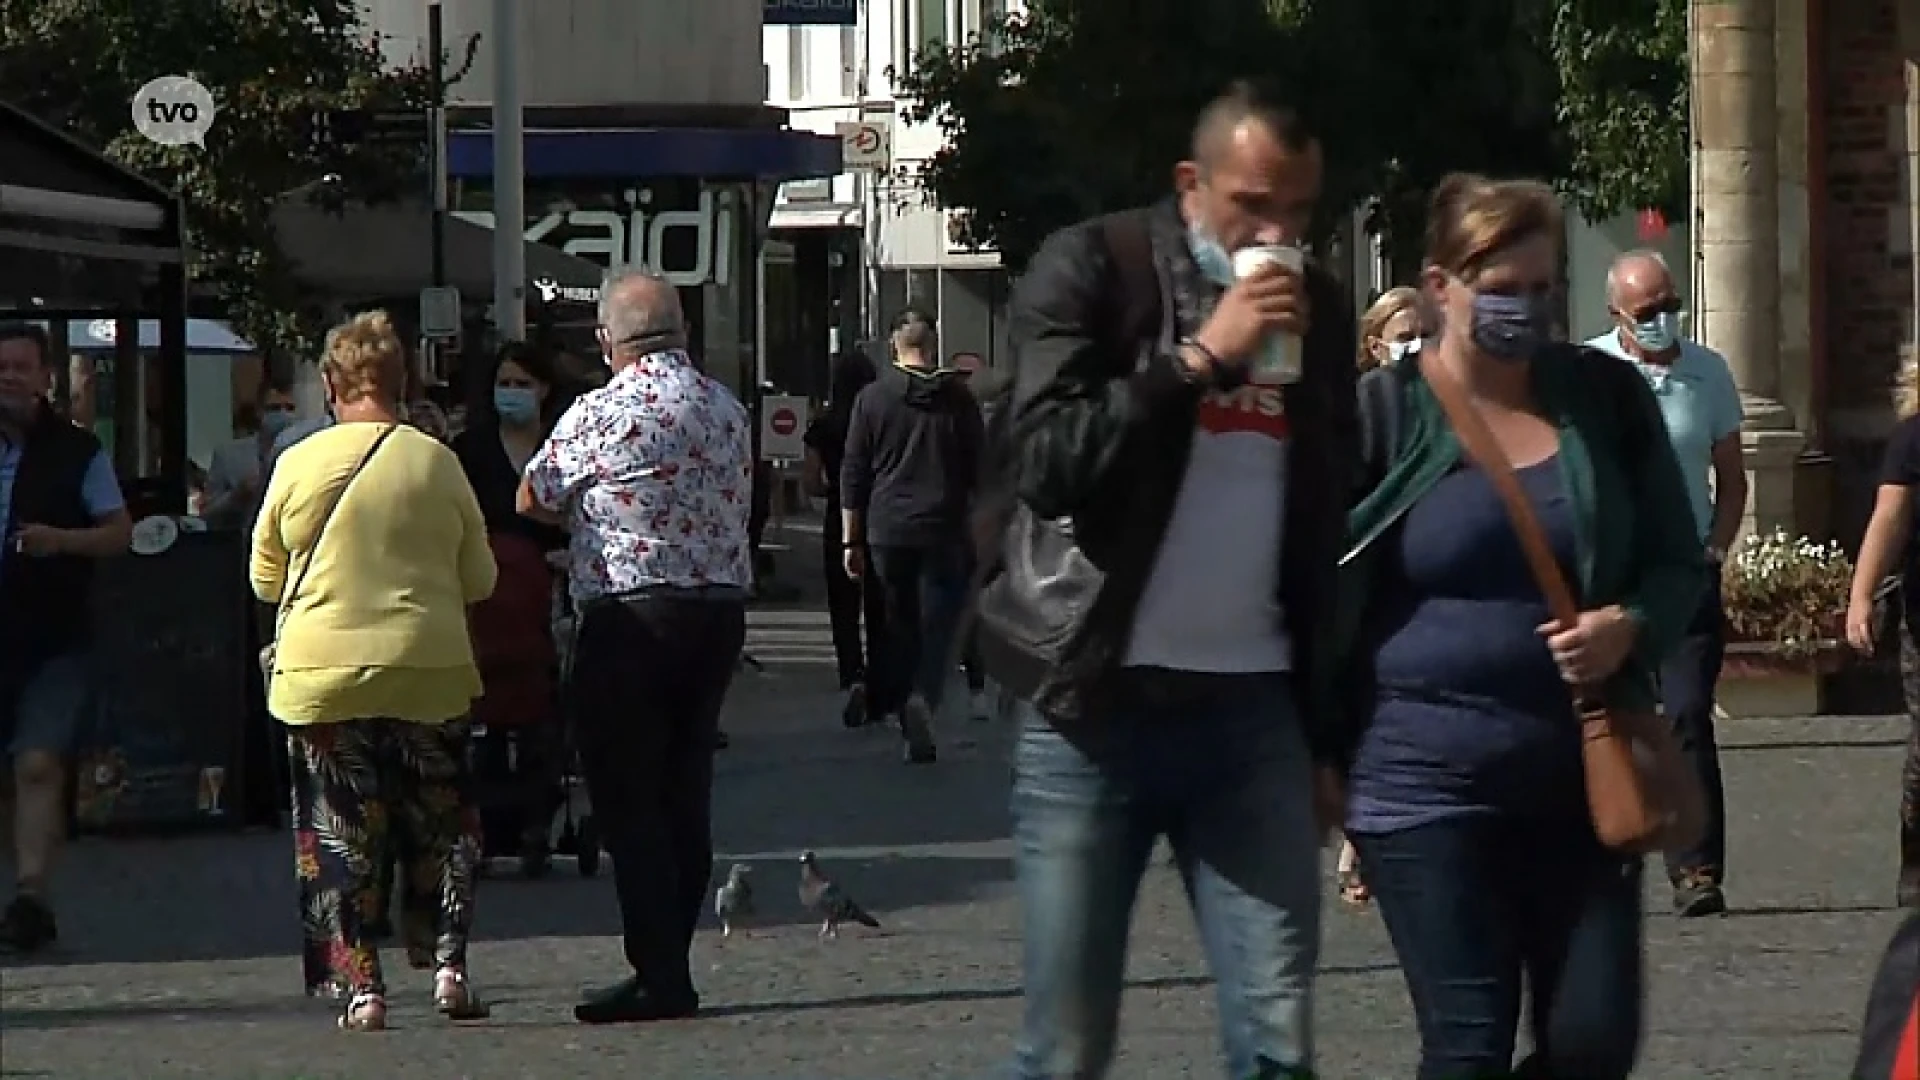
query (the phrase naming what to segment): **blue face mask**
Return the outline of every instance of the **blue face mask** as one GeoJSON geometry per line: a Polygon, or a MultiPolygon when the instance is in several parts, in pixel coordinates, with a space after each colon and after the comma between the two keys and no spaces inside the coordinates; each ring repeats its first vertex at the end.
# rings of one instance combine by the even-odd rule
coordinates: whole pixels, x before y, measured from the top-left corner
{"type": "Polygon", "coordinates": [[[262,414],[259,427],[261,435],[268,440],[276,438],[290,427],[294,419],[294,415],[291,411],[271,410],[262,414]]]}
{"type": "Polygon", "coordinates": [[[1220,242],[1197,225],[1190,224],[1188,230],[1188,246],[1198,268],[1209,279],[1221,287],[1231,286],[1235,279],[1231,255],[1220,242]]]}
{"type": "Polygon", "coordinates": [[[1664,353],[1673,348],[1679,341],[1679,318],[1677,312],[1661,312],[1647,320],[1634,322],[1631,332],[1634,341],[1641,348],[1652,353],[1664,353]]]}
{"type": "Polygon", "coordinates": [[[1473,299],[1471,340],[1485,355],[1509,362],[1520,363],[1528,361],[1549,338],[1552,315],[1549,297],[1537,294],[1514,296],[1477,292],[1473,299]]]}
{"type": "Polygon", "coordinates": [[[539,403],[537,395],[533,389],[522,387],[504,387],[496,386],[493,393],[495,410],[503,422],[516,425],[532,424],[538,417],[539,403]]]}

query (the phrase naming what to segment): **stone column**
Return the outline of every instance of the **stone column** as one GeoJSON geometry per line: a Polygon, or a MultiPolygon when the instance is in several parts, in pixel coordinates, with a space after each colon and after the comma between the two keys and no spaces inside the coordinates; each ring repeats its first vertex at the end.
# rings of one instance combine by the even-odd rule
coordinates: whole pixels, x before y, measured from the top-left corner
{"type": "Polygon", "coordinates": [[[1691,0],[1691,61],[1695,154],[1696,327],[1699,341],[1725,356],[1742,393],[1747,419],[1743,435],[1749,475],[1748,528],[1797,528],[1793,510],[1794,463],[1806,442],[1781,400],[1779,193],[1775,0],[1691,0]]]}

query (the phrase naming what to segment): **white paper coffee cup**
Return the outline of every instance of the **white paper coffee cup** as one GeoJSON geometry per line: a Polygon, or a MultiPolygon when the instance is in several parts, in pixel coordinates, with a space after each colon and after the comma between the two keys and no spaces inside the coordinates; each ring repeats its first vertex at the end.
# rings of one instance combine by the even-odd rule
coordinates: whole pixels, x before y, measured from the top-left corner
{"type": "MultiPolygon", "coordinates": [[[[1277,333],[1268,338],[1250,364],[1249,373],[1252,382],[1267,384],[1287,384],[1300,381],[1303,371],[1303,347],[1299,334],[1277,333]]],[[[1287,245],[1257,245],[1239,249],[1232,254],[1232,266],[1236,279],[1242,279],[1269,265],[1278,265],[1297,272],[1304,271],[1304,254],[1299,248],[1287,245]]]]}

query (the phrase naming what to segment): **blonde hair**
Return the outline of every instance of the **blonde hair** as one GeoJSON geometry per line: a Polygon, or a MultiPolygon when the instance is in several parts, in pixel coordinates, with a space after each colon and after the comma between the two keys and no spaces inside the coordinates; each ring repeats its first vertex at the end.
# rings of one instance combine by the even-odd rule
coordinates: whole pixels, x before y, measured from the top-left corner
{"type": "Polygon", "coordinates": [[[1360,320],[1357,366],[1363,372],[1378,366],[1378,361],[1368,345],[1368,340],[1382,337],[1388,324],[1404,312],[1417,309],[1420,294],[1413,287],[1401,286],[1387,290],[1370,306],[1360,320]]]}
{"type": "Polygon", "coordinates": [[[1529,181],[1494,181],[1480,175],[1457,173],[1445,177],[1436,189],[1429,207],[1426,240],[1426,262],[1469,280],[1496,254],[1541,235],[1563,242],[1564,216],[1558,199],[1547,185],[1529,181]]]}
{"type": "Polygon", "coordinates": [[[406,351],[385,310],[360,313],[331,329],[326,336],[321,369],[338,403],[349,404],[372,396],[397,403],[406,389],[406,351]]]}
{"type": "Polygon", "coordinates": [[[1898,417],[1903,420],[1920,413],[1920,381],[1920,361],[1909,355],[1899,363],[1899,374],[1893,397],[1894,404],[1898,417]]]}

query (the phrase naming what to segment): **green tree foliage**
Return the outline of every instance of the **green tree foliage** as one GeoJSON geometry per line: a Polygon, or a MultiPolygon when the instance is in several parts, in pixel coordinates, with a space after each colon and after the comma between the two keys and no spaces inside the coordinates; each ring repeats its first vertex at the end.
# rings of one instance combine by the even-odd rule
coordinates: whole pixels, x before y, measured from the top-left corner
{"type": "Polygon", "coordinates": [[[196,295],[206,295],[239,332],[264,348],[311,352],[317,325],[268,224],[273,205],[287,192],[308,187],[328,173],[340,174],[346,194],[362,199],[390,198],[425,180],[418,149],[366,146],[331,149],[312,145],[309,118],[318,110],[354,108],[419,110],[429,105],[429,75],[425,66],[393,67],[361,24],[354,0],[0,0],[0,95],[181,195],[186,207],[196,295]],[[166,148],[145,141],[132,127],[130,104],[134,91],[156,76],[186,74],[210,88],[219,110],[205,147],[166,148]]]}
{"type": "Polygon", "coordinates": [[[948,138],[921,176],[940,205],[968,210],[967,242],[994,247],[1017,266],[1052,229],[1078,218],[1142,202],[1166,191],[1171,163],[1183,156],[1195,110],[1220,89],[1220,72],[1256,72],[1286,43],[1262,0],[1086,0],[1080,3],[1041,0],[1026,19],[1014,18],[984,39],[920,54],[912,71],[895,73],[910,104],[909,120],[936,123],[948,138]]]}
{"type": "Polygon", "coordinates": [[[1028,14],[965,44],[921,53],[910,72],[896,73],[911,121],[937,123],[947,142],[917,176],[939,205],[967,210],[968,242],[996,248],[1017,269],[1048,232],[1082,216],[1140,203],[1166,192],[1169,165],[1184,154],[1194,113],[1232,76],[1252,76],[1277,81],[1308,114],[1324,137],[1328,170],[1325,206],[1331,213],[1372,202],[1375,226],[1403,256],[1418,245],[1426,193],[1450,170],[1548,177],[1563,185],[1590,215],[1651,203],[1652,178],[1678,172],[1684,181],[1684,126],[1658,128],[1684,90],[1684,0],[1561,0],[1551,5],[1515,0],[1454,0],[1442,5],[1397,0],[1039,0],[1028,14]],[[1679,53],[1665,20],[1646,17],[1653,8],[1680,10],[1679,53]]]}
{"type": "Polygon", "coordinates": [[[1673,215],[1687,203],[1689,178],[1688,0],[1557,0],[1550,47],[1560,79],[1558,114],[1569,135],[1570,160],[1563,184],[1582,211],[1594,219],[1631,208],[1657,208],[1673,215]]]}

